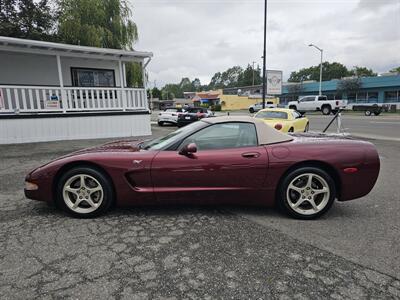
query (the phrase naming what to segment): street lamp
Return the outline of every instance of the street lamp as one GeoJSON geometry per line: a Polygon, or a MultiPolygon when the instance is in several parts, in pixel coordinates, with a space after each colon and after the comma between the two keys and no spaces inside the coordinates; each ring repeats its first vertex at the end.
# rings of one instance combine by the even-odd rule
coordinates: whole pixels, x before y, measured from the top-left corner
{"type": "Polygon", "coordinates": [[[312,47],[313,47],[320,51],[321,55],[320,71],[320,75],[319,92],[320,97],[322,94],[322,70],[323,54],[323,49],[322,49],[317,46],[313,44],[310,44],[307,46],[312,47]]]}

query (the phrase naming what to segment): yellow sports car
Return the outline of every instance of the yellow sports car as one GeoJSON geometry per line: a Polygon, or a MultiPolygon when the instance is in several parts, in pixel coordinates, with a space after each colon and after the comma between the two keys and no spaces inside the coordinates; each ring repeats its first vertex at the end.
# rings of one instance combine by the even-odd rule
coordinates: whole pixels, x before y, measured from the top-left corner
{"type": "Polygon", "coordinates": [[[280,131],[285,132],[307,132],[309,129],[309,120],[305,117],[295,110],[291,109],[277,108],[267,108],[259,111],[254,117],[264,120],[265,123],[271,126],[280,131]]]}

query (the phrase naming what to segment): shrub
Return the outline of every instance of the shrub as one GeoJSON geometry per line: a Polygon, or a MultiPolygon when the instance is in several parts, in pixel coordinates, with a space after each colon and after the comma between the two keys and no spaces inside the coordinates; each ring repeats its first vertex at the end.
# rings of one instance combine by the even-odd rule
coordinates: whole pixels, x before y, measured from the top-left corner
{"type": "Polygon", "coordinates": [[[212,107],[215,108],[211,110],[217,111],[221,111],[221,105],[219,104],[217,104],[212,107]]]}

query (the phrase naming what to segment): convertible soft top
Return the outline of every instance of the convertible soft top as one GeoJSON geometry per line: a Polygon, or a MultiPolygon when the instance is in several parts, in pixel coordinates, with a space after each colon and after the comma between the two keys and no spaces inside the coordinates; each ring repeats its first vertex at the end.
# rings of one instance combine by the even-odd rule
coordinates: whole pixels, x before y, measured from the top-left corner
{"type": "Polygon", "coordinates": [[[286,134],[280,132],[268,125],[263,122],[262,120],[247,116],[223,116],[221,117],[203,118],[201,121],[211,124],[225,123],[234,122],[238,122],[253,123],[256,127],[258,139],[258,143],[261,145],[273,144],[278,143],[285,142],[293,140],[293,137],[286,134]]]}

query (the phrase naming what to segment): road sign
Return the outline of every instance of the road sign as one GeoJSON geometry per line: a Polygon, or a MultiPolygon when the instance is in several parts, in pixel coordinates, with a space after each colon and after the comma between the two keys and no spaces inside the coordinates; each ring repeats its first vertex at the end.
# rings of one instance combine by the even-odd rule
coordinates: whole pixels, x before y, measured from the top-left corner
{"type": "Polygon", "coordinates": [[[282,94],[282,71],[274,70],[267,70],[266,73],[267,84],[266,93],[268,95],[278,95],[282,94]]]}

